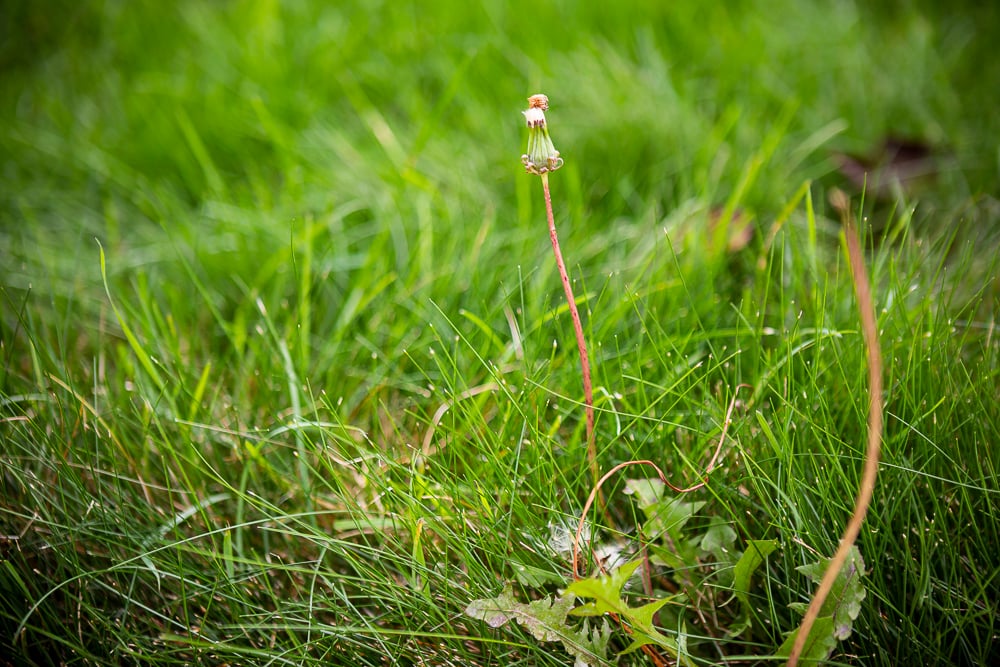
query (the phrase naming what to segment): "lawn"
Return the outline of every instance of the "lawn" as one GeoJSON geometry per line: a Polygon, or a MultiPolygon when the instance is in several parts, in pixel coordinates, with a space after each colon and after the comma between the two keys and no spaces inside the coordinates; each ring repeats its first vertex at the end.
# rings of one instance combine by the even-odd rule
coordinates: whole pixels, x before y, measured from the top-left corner
{"type": "Polygon", "coordinates": [[[984,3],[738,2],[531,3],[235,1],[13,0],[0,18],[0,663],[15,665],[653,665],[778,664],[855,505],[868,436],[869,366],[843,223],[858,220],[877,321],[885,424],[873,503],[811,645],[830,665],[1000,664],[1000,252],[999,7],[984,3]],[[551,247],[540,178],[524,172],[527,97],[548,94],[547,127],[565,165],[548,176],[558,234],[591,360],[595,421],[592,455],[574,326],[551,247]],[[582,519],[583,541],[575,573],[573,540],[582,519]],[[596,493],[595,477],[626,463],[596,493]]]}

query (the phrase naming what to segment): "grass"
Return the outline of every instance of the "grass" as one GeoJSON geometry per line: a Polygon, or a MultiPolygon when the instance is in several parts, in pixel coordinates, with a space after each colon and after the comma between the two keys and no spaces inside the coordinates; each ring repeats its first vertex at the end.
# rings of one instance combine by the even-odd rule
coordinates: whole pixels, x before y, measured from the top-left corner
{"type": "MultiPolygon", "coordinates": [[[[603,471],[631,459],[654,459],[679,486],[697,481],[719,437],[730,401],[739,399],[720,464],[690,500],[703,501],[692,526],[725,522],[739,539],[780,542],[754,579],[755,625],[738,639],[723,639],[731,608],[719,605],[719,623],[703,622],[694,604],[682,614],[698,664],[766,660],[800,618],[787,604],[809,601],[813,585],[797,568],[833,553],[860,479],[868,400],[864,351],[837,218],[825,198],[838,179],[833,151],[864,152],[889,133],[918,137],[941,147],[937,181],[886,201],[852,199],[864,226],[885,364],[886,435],[874,502],[858,542],[868,568],[862,612],[832,658],[840,664],[989,664],[999,657],[1000,544],[997,184],[996,58],[989,57],[997,10],[972,3],[946,15],[921,3],[896,3],[892,12],[853,5],[638,3],[629,8],[441,3],[380,8],[248,1],[221,6],[108,1],[101,3],[15,3],[7,15],[0,52],[0,247],[0,643],[13,664],[568,664],[568,654],[514,626],[496,630],[462,613],[471,600],[496,596],[509,580],[521,601],[554,592],[573,579],[560,533],[575,523],[591,490],[574,336],[547,241],[538,180],[522,174],[524,98],[535,91],[550,95],[549,125],[566,164],[551,180],[561,241],[583,317],[594,370],[597,457],[603,471]],[[749,214],[755,233],[746,246],[729,253],[707,229],[715,208],[749,214]]],[[[618,530],[597,527],[597,538],[635,548],[640,515],[624,484],[635,468],[603,487],[618,530]]],[[[622,664],[652,664],[639,652],[622,664]]]]}

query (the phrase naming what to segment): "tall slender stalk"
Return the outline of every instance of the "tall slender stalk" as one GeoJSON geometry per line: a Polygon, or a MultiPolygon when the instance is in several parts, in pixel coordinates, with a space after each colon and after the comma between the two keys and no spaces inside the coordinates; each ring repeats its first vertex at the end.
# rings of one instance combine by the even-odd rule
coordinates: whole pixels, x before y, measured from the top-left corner
{"type": "Polygon", "coordinates": [[[796,667],[804,649],[811,629],[824,603],[858,536],[872,499],[877,476],[883,430],[883,365],[877,331],[877,323],[871,286],[866,269],[858,231],[849,208],[850,203],[843,192],[836,190],[831,194],[831,204],[841,213],[861,323],[861,327],[868,360],[869,390],[868,441],[861,479],[857,493],[853,512],[846,526],[837,549],[804,616],[786,666],[796,667]]]}
{"type": "Polygon", "coordinates": [[[565,264],[561,252],[554,220],[548,177],[548,173],[541,173],[541,181],[543,186],[550,237],[564,290],[573,323],[580,360],[582,374],[585,404],[586,422],[586,437],[588,449],[588,458],[596,476],[596,443],[594,437],[594,406],[589,357],[581,320],[565,264]]]}
{"type": "Polygon", "coordinates": [[[586,419],[586,433],[588,461],[596,484],[599,477],[596,444],[594,433],[594,406],[589,357],[581,320],[564,260],[560,248],[555,224],[548,178],[548,173],[559,169],[564,162],[550,139],[544,111],[548,109],[548,97],[539,94],[528,97],[529,107],[524,113],[529,131],[527,153],[521,156],[527,172],[540,176],[544,193],[549,233],[567,302],[572,318],[582,371],[586,419]]]}

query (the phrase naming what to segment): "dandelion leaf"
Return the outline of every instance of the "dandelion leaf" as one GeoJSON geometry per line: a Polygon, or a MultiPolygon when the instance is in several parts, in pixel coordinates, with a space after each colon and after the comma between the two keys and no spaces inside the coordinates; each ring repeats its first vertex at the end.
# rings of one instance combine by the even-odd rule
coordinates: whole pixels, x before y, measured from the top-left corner
{"type": "Polygon", "coordinates": [[[607,664],[607,650],[612,631],[607,621],[602,619],[601,624],[591,629],[589,622],[585,618],[582,629],[568,638],[563,638],[563,644],[568,653],[575,658],[574,667],[590,667],[607,664]]]}
{"type": "MultiPolygon", "coordinates": [[[[834,581],[834,585],[821,608],[819,616],[830,616],[833,620],[833,636],[838,640],[844,640],[851,635],[853,623],[859,614],[866,592],[862,580],[865,568],[864,561],[857,547],[853,545],[844,564],[834,581]]],[[[801,572],[817,583],[821,580],[829,564],[828,558],[818,562],[798,567],[801,572]]]]}
{"type": "Polygon", "coordinates": [[[673,543],[683,542],[682,530],[686,523],[696,515],[706,503],[704,501],[688,502],[678,498],[665,498],[643,509],[647,519],[644,529],[646,536],[651,540],[655,540],[667,535],[673,543]]]}
{"type": "Polygon", "coordinates": [[[526,604],[518,604],[516,610],[516,619],[523,626],[539,641],[557,641],[566,636],[570,631],[566,624],[566,618],[573,605],[573,596],[566,596],[557,598],[545,598],[526,604]]]}
{"type": "Polygon", "coordinates": [[[582,579],[571,584],[567,587],[566,592],[579,597],[590,598],[595,602],[586,604],[574,611],[575,615],[599,615],[610,612],[620,613],[627,608],[622,599],[622,590],[640,564],[639,560],[622,566],[609,573],[595,578],[582,579]]]}
{"type": "MultiPolygon", "coordinates": [[[[834,626],[833,618],[829,616],[822,616],[817,618],[811,629],[800,657],[802,663],[825,661],[833,651],[836,646],[837,641],[833,634],[834,626]]],[[[782,658],[789,657],[801,628],[797,628],[791,632],[776,652],[776,656],[782,658]]]]}
{"type": "Polygon", "coordinates": [[[528,603],[520,603],[515,599],[511,587],[507,586],[498,597],[475,600],[468,605],[465,611],[466,615],[484,621],[492,627],[497,628],[514,619],[538,641],[547,642],[560,641],[568,653],[573,656],[577,667],[592,667],[596,665],[606,664],[607,647],[611,634],[611,629],[605,621],[592,629],[586,619],[580,629],[576,629],[567,624],[567,617],[573,607],[574,597],[570,594],[559,597],[548,597],[528,603]]]}
{"type": "Polygon", "coordinates": [[[730,562],[733,557],[731,548],[736,544],[737,534],[731,525],[720,518],[715,518],[701,539],[700,547],[703,552],[713,555],[720,563],[730,562]]]}
{"type": "Polygon", "coordinates": [[[502,626],[512,618],[518,603],[514,597],[511,587],[507,586],[503,590],[500,595],[494,598],[473,600],[466,608],[465,614],[473,618],[485,621],[490,627],[497,628],[502,626]]]}
{"type": "Polygon", "coordinates": [[[650,478],[646,479],[626,479],[624,493],[627,495],[635,495],[637,503],[640,509],[645,509],[654,505],[658,502],[663,494],[665,487],[664,483],[657,478],[650,478]]]}

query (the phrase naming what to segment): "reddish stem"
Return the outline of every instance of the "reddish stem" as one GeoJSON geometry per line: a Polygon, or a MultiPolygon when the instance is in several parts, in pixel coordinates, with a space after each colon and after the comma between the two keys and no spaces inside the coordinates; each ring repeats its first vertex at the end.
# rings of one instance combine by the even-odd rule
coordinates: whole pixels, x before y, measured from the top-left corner
{"type": "Polygon", "coordinates": [[[884,423],[882,394],[883,388],[883,363],[878,339],[877,322],[872,291],[866,268],[858,230],[854,223],[846,197],[841,194],[835,197],[831,194],[831,203],[841,211],[860,318],[864,343],[867,353],[869,381],[868,441],[861,479],[857,493],[853,512],[846,526],[838,547],[804,616],[786,666],[796,667],[803,651],[810,631],[848,556],[851,546],[855,544],[872,499],[876,481],[884,423]]]}
{"type": "MultiPolygon", "coordinates": [[[[580,578],[579,569],[579,562],[580,542],[589,510],[595,500],[601,496],[601,488],[604,482],[620,469],[633,465],[647,465],[653,467],[661,481],[668,487],[678,493],[688,493],[705,486],[707,477],[714,469],[727,435],[735,405],[738,398],[734,395],[730,402],[718,444],[712,457],[704,472],[702,481],[686,488],[680,488],[672,484],[657,465],[651,461],[645,460],[633,460],[624,462],[615,466],[597,481],[584,506],[573,543],[572,562],[573,576],[575,580],[580,578]]],[[[744,387],[749,388],[749,385],[738,385],[737,390],[744,387]]]]}
{"type": "Polygon", "coordinates": [[[544,193],[550,237],[562,283],[572,319],[578,348],[582,371],[586,418],[586,433],[588,457],[596,481],[598,474],[596,444],[594,437],[594,405],[588,353],[580,316],[576,304],[566,266],[561,253],[555,225],[547,174],[542,172],[541,177],[544,193]]]}

